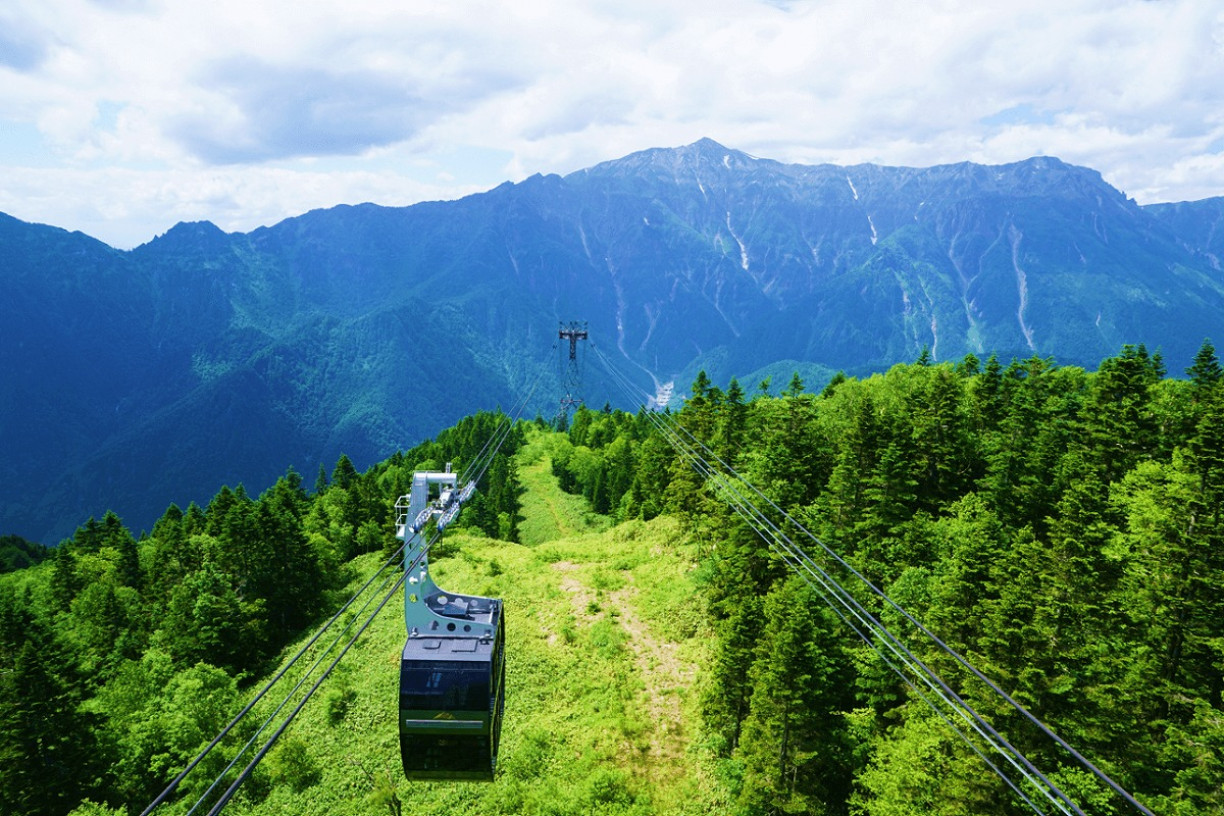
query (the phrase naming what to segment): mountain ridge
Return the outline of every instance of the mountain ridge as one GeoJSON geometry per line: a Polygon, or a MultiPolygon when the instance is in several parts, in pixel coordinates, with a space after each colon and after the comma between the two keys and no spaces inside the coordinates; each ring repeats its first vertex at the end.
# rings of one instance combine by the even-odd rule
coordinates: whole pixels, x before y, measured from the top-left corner
{"type": "MultiPolygon", "coordinates": [[[[1042,156],[995,167],[967,162],[924,168],[783,164],[702,140],[682,148],[652,148],[564,175],[538,175],[457,200],[390,208],[368,203],[314,210],[247,233],[228,233],[208,221],[181,223],[132,250],[117,250],[82,234],[0,216],[0,285],[13,294],[0,310],[0,376],[17,385],[0,404],[0,440],[10,452],[0,477],[18,488],[0,503],[0,530],[51,543],[88,517],[114,508],[136,529],[146,526],[170,503],[206,499],[220,483],[269,484],[289,466],[309,474],[346,453],[362,468],[480,409],[510,406],[541,375],[529,412],[554,412],[562,368],[552,348],[558,320],[586,319],[594,342],[649,394],[672,385],[679,393],[703,367],[715,383],[775,371],[779,360],[793,360],[810,372],[865,374],[928,352],[934,360],[1042,355],[1091,368],[1129,342],[1161,349],[1176,372],[1218,326],[1223,307],[1224,200],[1140,206],[1092,170],[1042,156]]],[[[586,367],[587,401],[615,401],[615,389],[598,367],[586,367]]]]}

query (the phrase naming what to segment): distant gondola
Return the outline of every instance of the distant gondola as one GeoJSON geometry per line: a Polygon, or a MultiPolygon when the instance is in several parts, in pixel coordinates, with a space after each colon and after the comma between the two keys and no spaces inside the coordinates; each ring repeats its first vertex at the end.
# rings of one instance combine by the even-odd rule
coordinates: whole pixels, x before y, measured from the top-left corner
{"type": "MultiPolygon", "coordinates": [[[[501,600],[445,592],[431,580],[420,531],[429,508],[428,485],[440,483],[451,496],[470,496],[454,490],[456,475],[448,473],[415,473],[412,493],[400,499],[398,533],[405,541],[405,569],[409,571],[405,593],[405,618],[408,636],[402,655],[400,674],[399,726],[402,761],[406,778],[432,780],[492,780],[495,774],[504,701],[504,631],[501,600]]],[[[442,518],[449,521],[457,507],[442,518]]]]}

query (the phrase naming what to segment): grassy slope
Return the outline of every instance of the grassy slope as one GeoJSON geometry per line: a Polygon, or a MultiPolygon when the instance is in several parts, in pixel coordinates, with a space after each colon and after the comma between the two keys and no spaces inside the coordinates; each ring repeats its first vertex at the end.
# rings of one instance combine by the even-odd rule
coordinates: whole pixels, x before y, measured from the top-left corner
{"type": "Polygon", "coordinates": [[[565,493],[558,488],[551,472],[551,460],[548,455],[549,441],[553,437],[537,434],[520,453],[518,459],[518,475],[526,491],[521,497],[523,519],[520,523],[519,538],[528,547],[559,539],[566,539],[583,534],[606,530],[610,525],[610,520],[593,512],[582,497],[565,493]]]}
{"type": "MultiPolygon", "coordinates": [[[[541,436],[524,453],[519,472],[525,487],[523,537],[531,546],[449,534],[445,557],[433,559],[438,582],[449,589],[504,598],[507,612],[507,700],[498,778],[493,784],[406,782],[400,772],[396,726],[398,660],[404,637],[401,594],[397,594],[260,767],[258,779],[226,811],[265,814],[381,814],[395,811],[386,804],[391,784],[405,812],[460,814],[703,814],[720,810],[702,753],[689,747],[697,732],[696,668],[709,658],[703,612],[691,579],[691,550],[676,522],[666,519],[612,526],[556,487],[541,436]]],[[[377,562],[367,558],[359,567],[367,575],[377,562]]]]}

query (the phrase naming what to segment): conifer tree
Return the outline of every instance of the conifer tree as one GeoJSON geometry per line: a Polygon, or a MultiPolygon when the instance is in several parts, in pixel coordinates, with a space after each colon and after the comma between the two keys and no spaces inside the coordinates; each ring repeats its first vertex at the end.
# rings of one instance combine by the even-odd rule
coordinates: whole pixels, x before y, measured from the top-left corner
{"type": "Polygon", "coordinates": [[[99,774],[92,719],[80,711],[83,685],[70,659],[43,623],[21,608],[14,599],[0,593],[0,792],[0,813],[4,816],[58,816],[68,811],[84,796],[92,793],[92,782],[99,774]]]}
{"type": "Polygon", "coordinates": [[[1087,421],[1097,459],[1109,483],[1117,481],[1147,453],[1155,448],[1157,426],[1150,406],[1151,388],[1160,378],[1160,364],[1149,356],[1144,347],[1127,345],[1120,356],[1104,360],[1092,380],[1087,421]]]}
{"type": "Polygon", "coordinates": [[[751,812],[819,812],[839,809],[849,795],[850,760],[845,713],[851,705],[848,662],[824,607],[797,578],[792,578],[769,595],[765,602],[762,635],[750,677],[752,688],[749,713],[743,724],[743,735],[735,754],[744,764],[745,771],[740,803],[751,812]]]}
{"type": "Polygon", "coordinates": [[[670,445],[659,435],[650,435],[636,451],[637,467],[635,483],[641,495],[641,503],[640,516],[645,519],[652,519],[661,513],[667,500],[670,477],[676,460],[676,454],[670,445]]]}
{"type": "Polygon", "coordinates": [[[1193,365],[1185,372],[1198,389],[1209,389],[1217,385],[1224,377],[1224,370],[1221,366],[1213,346],[1209,339],[1204,340],[1194,359],[1193,365]]]}
{"type": "Polygon", "coordinates": [[[50,595],[56,609],[66,612],[83,585],[82,581],[76,570],[77,558],[70,543],[66,542],[53,549],[50,559],[51,571],[49,582],[50,595]]]}
{"type": "Polygon", "coordinates": [[[836,548],[845,551],[851,544],[855,530],[863,516],[867,502],[866,494],[869,480],[880,457],[883,435],[875,400],[869,391],[861,387],[839,389],[838,400],[845,400],[840,406],[849,414],[845,427],[835,440],[836,453],[826,489],[817,500],[816,514],[820,521],[820,537],[836,548]]]}
{"type": "Polygon", "coordinates": [[[1217,523],[1219,505],[1207,502],[1201,477],[1194,473],[1183,455],[1175,455],[1173,463],[1142,462],[1126,478],[1115,496],[1126,517],[1126,530],[1121,540],[1126,554],[1125,608],[1143,630],[1143,639],[1155,659],[1150,686],[1158,696],[1150,699],[1157,708],[1151,714],[1185,721],[1189,714],[1184,707],[1198,689],[1207,690],[1210,700],[1218,700],[1222,691],[1218,647],[1224,637],[1224,601],[1218,588],[1224,584],[1224,539],[1217,523]]]}
{"type": "Polygon", "coordinates": [[[251,521],[255,538],[247,548],[258,566],[250,572],[251,584],[257,596],[266,600],[268,620],[279,638],[295,631],[311,619],[317,611],[327,584],[316,553],[312,549],[303,529],[301,518],[305,496],[298,479],[292,473],[280,479],[256,503],[251,521]]]}
{"type": "Polygon", "coordinates": [[[728,616],[720,627],[720,635],[710,670],[710,681],[703,703],[703,716],[706,726],[719,735],[723,742],[720,752],[729,756],[738,746],[743,722],[748,714],[752,691],[749,675],[754,661],[763,623],[758,595],[740,592],[728,598],[726,604],[730,609],[728,616]]]}
{"type": "Polygon", "coordinates": [[[223,668],[237,674],[255,667],[267,647],[264,600],[243,601],[212,562],[208,561],[174,588],[170,595],[158,630],[153,639],[156,645],[170,655],[179,666],[190,666],[200,662],[223,668]]]}
{"type": "Polygon", "coordinates": [[[116,514],[109,510],[105,515],[102,524],[104,534],[102,546],[112,548],[116,561],[116,578],[122,585],[138,589],[143,585],[143,579],[137,546],[135,540],[116,514]]]}
{"type": "Polygon", "coordinates": [[[732,378],[720,408],[719,416],[712,443],[713,450],[722,460],[730,462],[738,452],[744,435],[747,418],[747,408],[744,402],[744,395],[737,379],[732,378]]]}
{"type": "Polygon", "coordinates": [[[333,470],[331,478],[332,484],[336,485],[345,490],[349,489],[358,477],[358,473],[352,462],[346,454],[341,454],[333,470]]]}
{"type": "Polygon", "coordinates": [[[839,370],[833,376],[830,381],[821,392],[821,396],[826,399],[832,396],[836,391],[838,386],[845,382],[847,378],[844,372],[839,370]]]}
{"type": "Polygon", "coordinates": [[[981,373],[974,379],[972,388],[974,425],[980,431],[997,426],[1001,419],[1002,409],[1003,369],[996,356],[992,353],[981,373]]]}
{"type": "Polygon", "coordinates": [[[911,426],[917,464],[920,468],[918,495],[922,508],[936,513],[939,507],[960,497],[983,469],[981,457],[972,442],[965,405],[964,381],[945,366],[928,368],[905,400],[905,413],[911,426]]]}

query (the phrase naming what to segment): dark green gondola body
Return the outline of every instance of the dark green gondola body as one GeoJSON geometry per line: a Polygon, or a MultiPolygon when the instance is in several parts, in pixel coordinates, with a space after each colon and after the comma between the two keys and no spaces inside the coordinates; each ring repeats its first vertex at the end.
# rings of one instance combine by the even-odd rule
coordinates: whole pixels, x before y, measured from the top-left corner
{"type": "Polygon", "coordinates": [[[494,631],[490,637],[444,636],[445,627],[435,636],[431,633],[409,638],[403,650],[400,677],[400,741],[403,766],[407,779],[491,781],[495,774],[504,702],[504,643],[500,601],[481,598],[449,598],[476,603],[472,618],[455,618],[457,632],[465,626],[494,631]]]}

